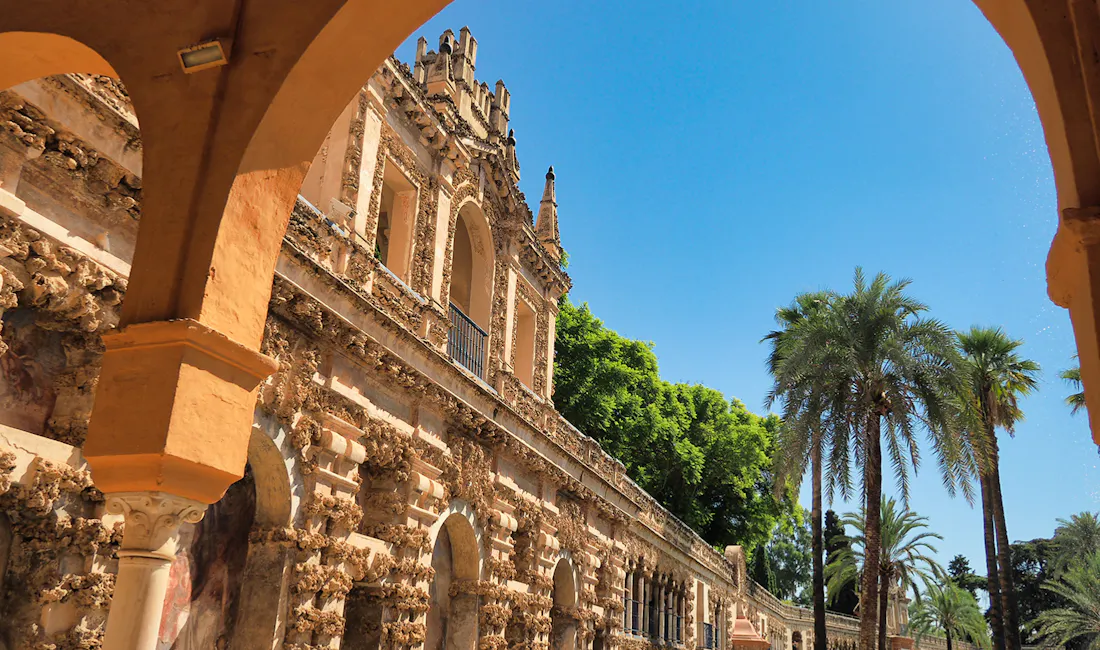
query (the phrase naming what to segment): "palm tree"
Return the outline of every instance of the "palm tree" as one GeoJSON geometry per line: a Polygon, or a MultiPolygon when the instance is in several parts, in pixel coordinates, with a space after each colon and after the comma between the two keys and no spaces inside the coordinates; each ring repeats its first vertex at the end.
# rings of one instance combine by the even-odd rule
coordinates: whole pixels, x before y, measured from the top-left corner
{"type": "Polygon", "coordinates": [[[1081,376],[1080,366],[1078,365],[1060,372],[1060,378],[1069,383],[1075,392],[1065,398],[1066,404],[1071,407],[1071,413],[1076,414],[1082,409],[1086,407],[1082,381],[1081,376]]]}
{"type": "Polygon", "coordinates": [[[1043,643],[1065,647],[1071,640],[1080,639],[1087,643],[1087,650],[1100,650],[1100,553],[1094,553],[1080,562],[1072,564],[1061,578],[1044,584],[1043,588],[1061,597],[1067,603],[1066,607],[1046,610],[1040,613],[1030,625],[1035,630],[1043,643]]]}
{"type": "Polygon", "coordinates": [[[943,587],[933,583],[928,584],[924,598],[916,604],[910,614],[909,628],[918,644],[924,636],[934,632],[943,634],[946,639],[947,650],[953,650],[953,638],[970,639],[981,648],[990,648],[990,640],[986,621],[974,596],[949,580],[943,587]]]}
{"type": "MultiPolygon", "coordinates": [[[[851,493],[851,468],[853,461],[862,469],[862,494],[865,505],[868,566],[878,566],[880,551],[880,504],[882,492],[882,446],[884,442],[903,497],[908,496],[908,466],[918,467],[920,456],[915,432],[922,426],[928,430],[949,491],[961,481],[965,488],[965,467],[960,465],[951,398],[956,353],[950,330],[939,321],[921,317],[927,306],[906,295],[909,280],[894,281],[880,272],[868,284],[861,269],[856,269],[853,293],[833,298],[828,309],[791,326],[780,363],[774,373],[776,386],[783,388],[816,385],[823,389],[797,395],[802,405],[800,417],[808,422],[820,422],[830,444],[828,488],[838,487],[845,498],[851,493]]],[[[860,650],[874,650],[877,623],[876,606],[861,606],[860,650]]],[[[878,594],[878,572],[866,571],[861,578],[863,594],[878,594]]]]}
{"type": "MultiPolygon", "coordinates": [[[[852,538],[850,547],[841,551],[825,569],[830,594],[839,593],[842,588],[856,579],[857,566],[861,568],[864,576],[876,573],[879,581],[878,598],[878,639],[880,648],[886,648],[886,617],[890,585],[898,585],[902,594],[915,585],[918,578],[926,583],[943,574],[943,570],[929,555],[938,552],[931,540],[943,540],[942,536],[927,530],[927,518],[905,508],[899,508],[894,498],[883,498],[881,505],[881,552],[877,563],[878,571],[866,569],[876,564],[867,564],[867,538],[865,524],[866,512],[846,514],[841,522],[846,526],[852,526],[857,534],[852,538]]],[[[862,598],[864,593],[873,593],[861,590],[860,614],[865,610],[864,602],[876,602],[862,598]]]]}
{"type": "Polygon", "coordinates": [[[1070,516],[1070,520],[1057,519],[1058,526],[1053,537],[1054,551],[1054,557],[1052,561],[1052,574],[1058,576],[1079,558],[1088,557],[1100,551],[1100,520],[1095,513],[1084,512],[1070,516]]]}
{"type": "Polygon", "coordinates": [[[994,640],[998,648],[1005,647],[1009,650],[1021,650],[1020,627],[1013,581],[1013,572],[999,476],[999,455],[996,429],[1000,428],[1012,435],[1016,423],[1024,418],[1018,403],[1019,398],[1028,395],[1036,387],[1039,365],[1016,354],[1023,341],[1009,338],[1000,328],[972,327],[969,332],[957,334],[959,347],[964,359],[959,370],[965,381],[964,415],[978,467],[979,482],[981,486],[989,589],[994,640]]]}
{"type": "MultiPolygon", "coordinates": [[[[827,650],[827,638],[823,566],[824,546],[822,520],[822,463],[824,430],[819,419],[814,419],[814,409],[805,407],[805,401],[817,393],[816,387],[805,382],[801,384],[782,386],[777,383],[767,397],[766,404],[768,408],[777,400],[783,403],[784,425],[778,434],[775,461],[778,479],[774,485],[781,490],[789,480],[800,483],[809,463],[812,475],[812,500],[811,517],[812,539],[812,600],[814,615],[814,650],[827,650]]],[[[782,329],[770,332],[763,340],[772,343],[767,364],[773,376],[777,375],[784,358],[784,350],[791,345],[791,331],[798,323],[828,308],[833,295],[826,292],[800,293],[790,306],[777,309],[776,322],[782,329]]]]}

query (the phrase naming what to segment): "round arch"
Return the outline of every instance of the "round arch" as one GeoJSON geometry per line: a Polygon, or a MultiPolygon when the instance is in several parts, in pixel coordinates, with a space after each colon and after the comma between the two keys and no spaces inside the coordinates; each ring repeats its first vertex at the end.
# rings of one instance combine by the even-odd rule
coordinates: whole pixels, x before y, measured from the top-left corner
{"type": "Polygon", "coordinates": [[[579,582],[576,569],[569,551],[562,551],[556,564],[553,575],[553,587],[552,594],[554,606],[568,609],[575,608],[579,601],[579,582]]]}
{"type": "Polygon", "coordinates": [[[576,615],[579,599],[579,581],[576,568],[570,553],[562,550],[554,569],[552,592],[553,607],[551,613],[550,650],[576,650],[578,643],[578,635],[579,621],[576,615]]]}
{"type": "Polygon", "coordinates": [[[38,78],[69,73],[80,73],[104,75],[119,79],[119,75],[106,59],[92,48],[72,38],[55,33],[15,31],[11,32],[0,32],[0,91],[38,78]]]}
{"type": "Polygon", "coordinates": [[[464,501],[454,500],[439,517],[428,533],[432,543],[431,566],[435,573],[429,591],[429,608],[426,621],[425,650],[476,650],[478,638],[478,596],[469,590],[455,587],[460,585],[476,583],[481,576],[481,536],[473,507],[464,501]]]}
{"type": "Polygon", "coordinates": [[[494,277],[495,251],[489,220],[476,200],[471,198],[458,206],[453,238],[449,244],[451,248],[451,277],[449,299],[484,330],[488,332],[491,313],[494,277]]]}
{"type": "Polygon", "coordinates": [[[253,426],[249,440],[248,461],[252,471],[256,494],[255,524],[263,528],[272,528],[290,525],[292,513],[292,488],[284,457],[275,442],[262,428],[253,426]]]}

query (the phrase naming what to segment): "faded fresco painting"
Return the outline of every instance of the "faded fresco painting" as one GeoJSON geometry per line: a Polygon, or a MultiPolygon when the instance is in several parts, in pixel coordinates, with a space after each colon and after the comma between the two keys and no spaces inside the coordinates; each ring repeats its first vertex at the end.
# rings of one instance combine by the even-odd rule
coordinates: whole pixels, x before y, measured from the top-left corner
{"type": "Polygon", "coordinates": [[[60,333],[38,327],[35,323],[33,311],[24,309],[8,310],[3,316],[2,343],[0,358],[0,423],[29,432],[42,434],[57,401],[56,378],[66,368],[60,333]]]}
{"type": "Polygon", "coordinates": [[[157,650],[224,650],[231,636],[237,613],[241,586],[240,579],[245,566],[249,533],[255,513],[255,488],[250,466],[246,467],[245,477],[231,487],[220,501],[209,507],[203,520],[193,525],[185,525],[181,528],[180,550],[171,567],[168,592],[161,622],[157,650]]]}

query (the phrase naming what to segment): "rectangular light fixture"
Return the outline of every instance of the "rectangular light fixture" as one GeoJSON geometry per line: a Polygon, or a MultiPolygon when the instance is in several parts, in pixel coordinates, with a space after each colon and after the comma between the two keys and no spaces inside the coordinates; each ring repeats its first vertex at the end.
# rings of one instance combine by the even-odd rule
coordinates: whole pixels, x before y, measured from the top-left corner
{"type": "Polygon", "coordinates": [[[220,41],[214,40],[189,47],[178,51],[178,56],[184,73],[192,73],[209,68],[224,65],[228,62],[220,41]]]}

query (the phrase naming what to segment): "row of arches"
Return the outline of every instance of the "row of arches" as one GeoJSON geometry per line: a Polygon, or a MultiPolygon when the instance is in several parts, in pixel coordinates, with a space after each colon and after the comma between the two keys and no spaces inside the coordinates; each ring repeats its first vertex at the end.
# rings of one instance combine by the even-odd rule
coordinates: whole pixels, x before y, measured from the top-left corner
{"type": "MultiPolygon", "coordinates": [[[[482,578],[484,569],[482,557],[483,541],[473,509],[460,501],[452,502],[432,531],[434,538],[431,555],[433,575],[429,589],[429,607],[426,617],[425,650],[477,650],[481,634],[479,615],[484,597],[462,587],[462,583],[475,583],[482,578]]],[[[577,650],[579,583],[573,562],[567,551],[562,551],[557,559],[552,576],[549,646],[551,650],[577,650]]],[[[520,619],[514,614],[504,630],[504,636],[510,648],[527,641],[520,619]]]]}

